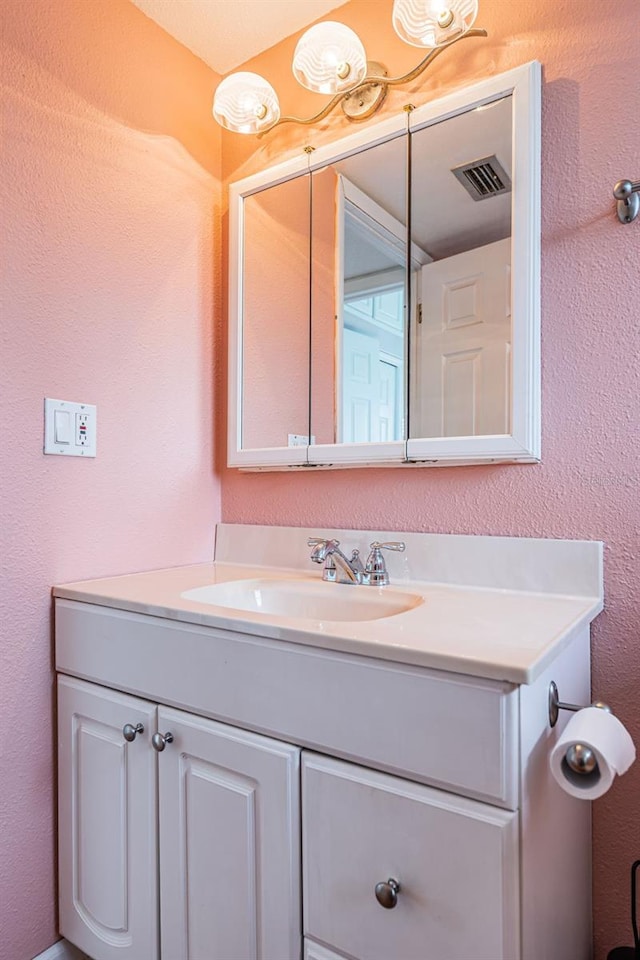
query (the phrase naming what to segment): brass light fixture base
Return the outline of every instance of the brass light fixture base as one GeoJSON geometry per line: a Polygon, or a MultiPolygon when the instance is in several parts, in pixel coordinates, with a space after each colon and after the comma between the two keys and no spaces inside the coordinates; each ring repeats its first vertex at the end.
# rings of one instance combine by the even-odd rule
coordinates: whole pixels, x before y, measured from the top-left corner
{"type": "Polygon", "coordinates": [[[355,122],[363,121],[369,118],[379,109],[387,95],[388,87],[383,78],[388,76],[388,72],[382,63],[367,60],[367,77],[373,78],[380,77],[380,80],[371,79],[345,94],[341,102],[342,111],[348,120],[355,122]]]}

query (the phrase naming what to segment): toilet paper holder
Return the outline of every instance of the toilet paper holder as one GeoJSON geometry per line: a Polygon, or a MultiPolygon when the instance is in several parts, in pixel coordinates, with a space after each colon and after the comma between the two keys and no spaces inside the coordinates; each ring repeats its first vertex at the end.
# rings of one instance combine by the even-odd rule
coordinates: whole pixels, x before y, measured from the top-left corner
{"type": "MultiPolygon", "coordinates": [[[[597,759],[592,749],[588,746],[579,742],[574,742],[566,751],[565,760],[570,770],[574,773],[584,777],[599,776],[597,759]]],[[[560,710],[567,710],[573,712],[577,712],[585,708],[579,705],[560,701],[558,689],[555,681],[549,683],[548,698],[549,723],[552,729],[556,724],[560,710]]],[[[611,708],[605,703],[601,701],[596,701],[589,705],[612,714],[611,708]]]]}
{"type": "Polygon", "coordinates": [[[612,713],[611,708],[605,703],[601,701],[596,701],[588,705],[579,705],[560,701],[559,696],[558,688],[555,682],[551,681],[549,685],[548,696],[548,701],[549,723],[552,729],[558,722],[559,710],[567,710],[573,712],[578,712],[588,706],[604,710],[605,712],[612,713]]]}

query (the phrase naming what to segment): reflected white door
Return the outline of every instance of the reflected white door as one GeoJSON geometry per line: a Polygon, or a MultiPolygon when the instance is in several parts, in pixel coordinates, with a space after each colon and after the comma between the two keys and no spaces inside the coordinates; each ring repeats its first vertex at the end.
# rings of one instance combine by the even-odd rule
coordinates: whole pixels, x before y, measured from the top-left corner
{"type": "Polygon", "coordinates": [[[299,748],[169,708],[158,709],[159,731],[173,733],[173,740],[158,756],[160,810],[161,937],[162,960],[298,960],[301,952],[300,887],[299,748]]]}
{"type": "Polygon", "coordinates": [[[399,417],[400,403],[401,368],[402,360],[381,352],[378,339],[345,328],[343,335],[343,362],[341,423],[342,429],[341,442],[348,443],[386,442],[399,439],[402,435],[399,417]]]}
{"type": "Polygon", "coordinates": [[[401,435],[398,421],[399,397],[399,366],[401,362],[392,358],[386,359],[382,355],[379,360],[379,376],[378,439],[383,442],[397,440],[401,435]]]}
{"type": "Polygon", "coordinates": [[[511,381],[511,322],[510,239],[506,239],[426,265],[421,270],[422,321],[416,325],[416,383],[413,391],[410,437],[464,436],[504,434],[510,433],[511,381]]]}
{"type": "Polygon", "coordinates": [[[379,360],[380,348],[378,340],[345,327],[343,334],[342,405],[341,417],[342,423],[341,443],[355,443],[374,442],[379,440],[379,430],[380,364],[379,360]]]}

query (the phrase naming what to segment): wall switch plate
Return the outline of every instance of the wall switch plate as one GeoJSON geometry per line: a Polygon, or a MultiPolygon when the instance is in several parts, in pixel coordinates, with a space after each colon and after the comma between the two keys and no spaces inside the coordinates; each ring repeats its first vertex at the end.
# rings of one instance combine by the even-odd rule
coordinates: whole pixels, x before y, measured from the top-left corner
{"type": "Polygon", "coordinates": [[[50,454],[96,458],[97,409],[95,405],[45,398],[44,405],[44,454],[50,454]]]}

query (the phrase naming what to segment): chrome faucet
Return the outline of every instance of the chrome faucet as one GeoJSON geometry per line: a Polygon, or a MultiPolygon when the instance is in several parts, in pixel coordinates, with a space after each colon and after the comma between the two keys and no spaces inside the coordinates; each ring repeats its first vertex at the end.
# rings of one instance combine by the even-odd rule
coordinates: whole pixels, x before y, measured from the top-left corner
{"type": "Polygon", "coordinates": [[[371,551],[364,567],[360,558],[359,550],[354,549],[350,559],[339,549],[340,541],[334,539],[308,538],[308,545],[313,547],[310,558],[314,563],[324,563],[323,580],[329,582],[383,586],[390,582],[382,550],[387,549],[401,552],[405,550],[405,542],[396,541],[383,543],[375,541],[370,544],[371,551]]]}
{"type": "Polygon", "coordinates": [[[315,538],[308,538],[308,545],[313,547],[310,559],[316,563],[324,563],[323,580],[330,582],[358,584],[363,583],[364,568],[358,550],[354,549],[350,559],[340,550],[339,545],[340,541],[315,538]]]}

